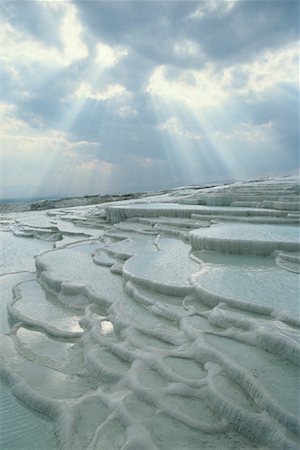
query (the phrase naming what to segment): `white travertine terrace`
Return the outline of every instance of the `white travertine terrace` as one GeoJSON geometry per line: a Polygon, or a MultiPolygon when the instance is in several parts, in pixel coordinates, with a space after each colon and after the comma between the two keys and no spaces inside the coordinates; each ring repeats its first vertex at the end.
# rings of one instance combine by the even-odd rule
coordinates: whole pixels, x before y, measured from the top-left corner
{"type": "Polygon", "coordinates": [[[7,213],[0,218],[3,262],[0,275],[3,315],[1,324],[0,367],[2,400],[0,413],[5,419],[5,427],[0,434],[0,447],[7,450],[14,448],[33,449],[37,441],[42,449],[83,450],[204,449],[298,449],[300,433],[299,374],[300,357],[299,276],[300,269],[299,212],[299,181],[295,178],[280,178],[203,189],[190,187],[128,201],[35,212],[7,213]]]}

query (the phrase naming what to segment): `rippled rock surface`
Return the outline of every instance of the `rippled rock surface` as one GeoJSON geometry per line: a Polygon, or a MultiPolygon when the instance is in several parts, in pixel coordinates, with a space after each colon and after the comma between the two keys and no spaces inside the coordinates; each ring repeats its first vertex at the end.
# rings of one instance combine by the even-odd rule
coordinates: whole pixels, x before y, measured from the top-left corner
{"type": "Polygon", "coordinates": [[[221,186],[204,189],[189,187],[155,195],[98,205],[25,212],[6,212],[0,216],[2,254],[0,283],[1,293],[1,395],[0,414],[3,424],[0,436],[0,448],[4,450],[61,449],[137,450],[144,449],[299,449],[299,374],[300,355],[299,282],[300,254],[299,229],[299,183],[294,177],[221,186]]]}

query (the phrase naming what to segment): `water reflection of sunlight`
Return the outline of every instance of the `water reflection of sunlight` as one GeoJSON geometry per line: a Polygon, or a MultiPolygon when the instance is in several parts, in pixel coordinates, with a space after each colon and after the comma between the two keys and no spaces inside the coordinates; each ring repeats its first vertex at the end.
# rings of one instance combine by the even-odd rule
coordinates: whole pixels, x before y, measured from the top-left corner
{"type": "Polygon", "coordinates": [[[113,332],[113,326],[112,322],[105,320],[101,322],[100,327],[101,331],[103,334],[107,334],[113,332]]]}
{"type": "Polygon", "coordinates": [[[68,325],[68,329],[72,332],[82,332],[83,330],[83,328],[81,327],[79,322],[80,318],[79,316],[71,318],[70,319],[68,325]]]}

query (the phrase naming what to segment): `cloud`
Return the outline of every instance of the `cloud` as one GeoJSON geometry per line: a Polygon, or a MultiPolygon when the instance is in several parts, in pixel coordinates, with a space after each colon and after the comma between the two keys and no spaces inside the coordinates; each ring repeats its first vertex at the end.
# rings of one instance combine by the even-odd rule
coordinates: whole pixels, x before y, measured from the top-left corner
{"type": "Polygon", "coordinates": [[[75,173],[79,173],[83,180],[77,182],[88,185],[88,174],[95,171],[101,176],[106,177],[118,166],[98,156],[101,146],[100,142],[86,141],[73,141],[70,135],[57,129],[45,128],[33,129],[28,122],[17,118],[17,109],[15,105],[1,104],[2,124],[1,130],[3,145],[2,151],[3,165],[2,188],[4,192],[3,196],[8,197],[12,195],[23,195],[23,182],[32,187],[28,195],[32,195],[37,192],[41,183],[47,182],[47,192],[56,192],[56,185],[67,192],[67,180],[72,178],[74,184],[75,173]]]}
{"type": "Polygon", "coordinates": [[[121,117],[125,118],[133,116],[135,116],[139,113],[138,112],[136,109],[129,105],[126,105],[119,108],[118,113],[121,117]]]}
{"type": "Polygon", "coordinates": [[[163,159],[158,159],[160,158],[155,159],[148,157],[137,155],[129,155],[129,159],[134,163],[143,168],[152,168],[152,167],[162,163],[163,161],[163,159]]]}
{"type": "Polygon", "coordinates": [[[163,124],[159,125],[159,129],[162,130],[166,130],[172,132],[172,133],[185,138],[198,141],[202,139],[202,138],[201,134],[196,133],[183,128],[183,126],[180,122],[176,117],[172,116],[163,123],[163,124]]]}
{"type": "MultiPolygon", "coordinates": [[[[70,149],[77,150],[86,147],[91,147],[95,146],[99,148],[100,144],[95,142],[83,141],[72,142],[68,134],[59,130],[48,128],[32,128],[30,124],[24,120],[21,120],[17,115],[18,111],[16,105],[4,103],[0,104],[2,118],[1,123],[1,129],[3,140],[6,144],[3,148],[4,156],[11,151],[10,146],[11,144],[15,145],[15,151],[29,152],[35,155],[40,155],[44,152],[46,153],[49,151],[56,152],[65,149],[72,150],[70,149]]],[[[65,157],[71,155],[64,152],[64,153],[65,157]]]]}
{"type": "Polygon", "coordinates": [[[101,91],[92,91],[92,87],[87,83],[82,82],[78,90],[74,94],[77,98],[82,99],[89,99],[102,101],[111,99],[117,97],[128,95],[128,93],[125,88],[125,87],[119,84],[111,84],[109,85],[101,91]]]}
{"type": "Polygon", "coordinates": [[[146,90],[149,94],[165,99],[168,101],[182,102],[189,107],[203,107],[217,105],[225,100],[227,96],[227,94],[220,84],[218,77],[214,77],[211,68],[201,71],[192,71],[183,69],[176,78],[172,79],[168,78],[166,67],[164,66],[158,66],[151,75],[146,90]]]}
{"type": "Polygon", "coordinates": [[[108,68],[113,67],[118,64],[119,61],[123,58],[127,56],[128,52],[127,50],[119,46],[115,47],[110,46],[106,44],[100,43],[98,43],[96,47],[97,50],[96,63],[103,68],[108,68]]]}
{"type": "MultiPolygon", "coordinates": [[[[174,48],[181,43],[188,43],[191,49],[197,47],[201,42],[201,53],[205,54],[205,59],[215,63],[224,65],[244,62],[262,52],[275,49],[298,39],[299,29],[298,17],[299,13],[299,4],[296,0],[280,1],[265,0],[237,1],[204,1],[168,2],[115,2],[111,4],[106,2],[76,2],[83,24],[94,35],[95,39],[113,46],[121,43],[133,53],[137,54],[142,58],[152,62],[152,67],[165,64],[182,67],[182,54],[174,52],[174,48]]],[[[196,69],[204,63],[201,57],[189,58],[189,67],[196,69]]]]}
{"type": "Polygon", "coordinates": [[[16,131],[24,129],[26,127],[26,123],[22,120],[16,117],[16,106],[14,105],[2,102],[1,104],[0,102],[1,120],[1,133],[4,133],[16,131]]]}
{"type": "Polygon", "coordinates": [[[57,30],[61,40],[61,47],[59,48],[50,44],[41,41],[32,36],[29,31],[21,28],[17,28],[8,21],[4,21],[3,25],[3,60],[5,65],[11,68],[15,71],[15,77],[20,71],[23,65],[27,66],[31,64],[40,65],[49,67],[54,66],[65,67],[88,56],[88,50],[81,38],[82,28],[77,16],[76,8],[71,3],[61,3],[55,2],[51,5],[45,2],[44,7],[48,10],[50,14],[59,11],[60,13],[60,18],[57,30]]]}
{"type": "Polygon", "coordinates": [[[206,17],[204,16],[211,14],[211,13],[215,14],[224,15],[228,13],[233,8],[237,5],[237,0],[225,0],[221,2],[218,0],[208,0],[200,2],[200,4],[186,19],[200,20],[206,17]]]}
{"type": "Polygon", "coordinates": [[[231,132],[217,131],[214,132],[214,136],[221,141],[227,141],[233,144],[235,142],[241,144],[246,144],[268,143],[273,137],[274,129],[274,125],[271,121],[266,123],[257,124],[249,123],[242,123],[237,125],[231,132]]]}
{"type": "Polygon", "coordinates": [[[91,171],[100,170],[100,172],[105,173],[109,173],[117,167],[117,165],[108,162],[104,160],[93,160],[91,161],[83,162],[76,167],[76,170],[84,170],[91,171]]]}
{"type": "Polygon", "coordinates": [[[5,183],[16,191],[30,185],[38,189],[53,191],[55,182],[62,192],[139,189],[143,187],[202,182],[203,177],[228,178],[244,173],[249,176],[275,169],[289,170],[298,164],[299,133],[298,52],[298,21],[299,3],[293,0],[285,1],[221,1],[217,0],[176,2],[47,2],[33,1],[24,3],[13,0],[5,3],[3,61],[0,82],[2,87],[5,170],[5,183]]]}
{"type": "Polygon", "coordinates": [[[175,43],[174,48],[174,53],[179,56],[185,56],[187,55],[191,57],[198,57],[201,51],[198,43],[188,40],[184,41],[179,41],[175,43]]]}
{"type": "Polygon", "coordinates": [[[209,60],[219,64],[225,65],[244,62],[256,55],[269,50],[271,51],[298,39],[299,33],[299,2],[292,0],[285,1],[259,0],[239,1],[234,2],[220,1],[205,1],[195,3],[194,12],[187,17],[185,31],[190,39],[200,42],[203,50],[209,60]]]}
{"type": "Polygon", "coordinates": [[[228,70],[228,77],[230,77],[233,88],[238,84],[237,89],[239,93],[244,94],[258,93],[268,89],[272,88],[281,83],[297,84],[299,80],[299,71],[297,66],[299,59],[299,44],[296,42],[285,47],[275,51],[268,51],[261,55],[250,63],[238,65],[229,69],[228,70]],[[239,84],[238,79],[245,80],[239,84]]]}
{"type": "Polygon", "coordinates": [[[298,58],[298,47],[297,43],[293,43],[288,46],[276,51],[268,51],[260,55],[255,59],[245,64],[236,64],[220,69],[209,62],[204,69],[199,70],[183,69],[177,73],[175,77],[168,76],[168,71],[166,66],[159,66],[155,68],[149,79],[146,91],[150,94],[168,101],[181,102],[187,106],[196,109],[202,109],[208,107],[222,106],[225,101],[231,96],[248,96],[253,94],[258,94],[284,83],[295,85],[298,83],[299,73],[297,64],[298,58]]]}

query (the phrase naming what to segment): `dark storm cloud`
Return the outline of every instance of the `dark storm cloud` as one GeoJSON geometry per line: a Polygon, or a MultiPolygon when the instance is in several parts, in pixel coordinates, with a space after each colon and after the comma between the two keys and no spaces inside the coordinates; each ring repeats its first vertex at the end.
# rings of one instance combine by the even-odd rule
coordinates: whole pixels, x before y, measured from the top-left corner
{"type": "Polygon", "coordinates": [[[127,45],[144,58],[145,56],[156,65],[159,64],[190,65],[196,68],[204,64],[201,57],[190,58],[174,54],[174,42],[181,42],[187,39],[199,44],[203,50],[207,59],[236,62],[254,55],[267,49],[275,48],[298,38],[299,28],[299,1],[290,1],[254,0],[252,1],[237,1],[230,10],[226,2],[134,2],[74,2],[81,13],[81,17],[86,26],[98,39],[102,39],[113,45],[121,43],[127,45]]]}
{"type": "MultiPolygon", "coordinates": [[[[128,46],[136,59],[140,59],[143,64],[139,69],[143,71],[143,65],[145,59],[152,65],[178,63],[182,62],[191,64],[187,57],[175,56],[173,50],[174,43],[181,40],[187,36],[188,25],[185,21],[185,17],[193,12],[198,2],[151,2],[77,2],[75,3],[81,13],[81,17],[84,24],[97,39],[102,40],[112,45],[120,45],[128,46]]],[[[194,60],[193,65],[199,67],[199,62],[194,60]]]]}
{"type": "MultiPolygon", "coordinates": [[[[224,7],[210,10],[198,19],[189,20],[187,33],[189,37],[200,42],[207,57],[214,60],[221,61],[225,64],[244,61],[268,49],[272,49],[285,44],[298,38],[299,30],[299,2],[286,0],[285,2],[268,0],[254,0],[252,1],[242,1],[236,2],[235,6],[227,12],[224,13],[224,7]]],[[[201,11],[201,2],[199,8],[201,11]]]]}

